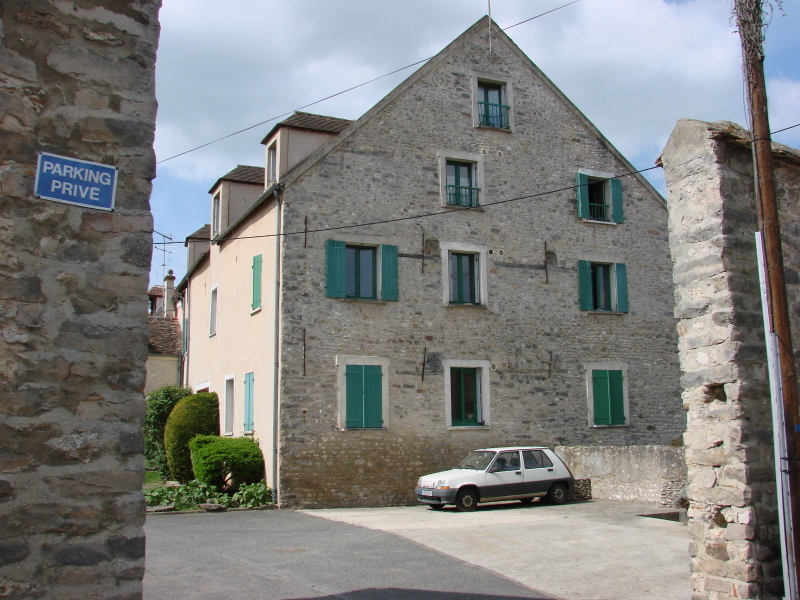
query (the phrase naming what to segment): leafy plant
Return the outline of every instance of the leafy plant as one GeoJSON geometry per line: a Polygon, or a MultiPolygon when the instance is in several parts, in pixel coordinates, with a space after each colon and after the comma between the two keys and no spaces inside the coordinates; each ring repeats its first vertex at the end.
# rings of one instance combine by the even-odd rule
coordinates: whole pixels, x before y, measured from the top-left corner
{"type": "Polygon", "coordinates": [[[249,484],[242,484],[237,492],[231,498],[234,503],[241,507],[258,507],[270,503],[272,499],[271,489],[267,487],[266,482],[262,480],[261,482],[249,484]]]}
{"type": "Polygon", "coordinates": [[[194,473],[197,480],[229,493],[236,493],[242,484],[255,484],[262,480],[264,475],[264,462],[263,455],[257,443],[250,438],[228,438],[216,436],[201,435],[193,438],[189,443],[194,473]]]}
{"type": "Polygon", "coordinates": [[[146,414],[143,426],[144,430],[145,446],[144,452],[146,467],[150,469],[157,469],[165,481],[171,478],[164,448],[164,433],[166,422],[171,411],[178,401],[192,393],[190,388],[175,386],[165,386],[152,391],[146,398],[146,414]]]}
{"type": "Polygon", "coordinates": [[[217,393],[210,393],[201,393],[184,397],[174,406],[167,420],[164,432],[164,446],[169,470],[173,478],[182,483],[186,483],[194,479],[189,446],[189,441],[197,435],[219,435],[219,405],[217,393]]]}
{"type": "Polygon", "coordinates": [[[160,487],[144,492],[147,506],[154,506],[174,504],[175,510],[189,510],[196,509],[199,504],[210,503],[220,504],[228,507],[236,505],[232,498],[212,487],[195,480],[186,484],[175,487],[160,487]]]}

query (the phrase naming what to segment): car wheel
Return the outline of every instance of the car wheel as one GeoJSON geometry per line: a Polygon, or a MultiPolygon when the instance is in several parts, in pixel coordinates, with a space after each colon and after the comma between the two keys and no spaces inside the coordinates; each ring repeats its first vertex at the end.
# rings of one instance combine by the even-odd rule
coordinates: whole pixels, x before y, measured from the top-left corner
{"type": "Polygon", "coordinates": [[[455,502],[457,510],[461,512],[467,512],[474,511],[478,503],[478,495],[474,490],[468,489],[466,490],[461,490],[457,495],[455,502]]]}
{"type": "Polygon", "coordinates": [[[435,510],[439,510],[443,509],[444,505],[444,504],[439,503],[437,504],[429,504],[430,508],[434,509],[435,510]]]}
{"type": "Polygon", "coordinates": [[[562,504],[566,501],[567,497],[567,490],[566,486],[562,483],[556,483],[552,485],[547,494],[547,499],[549,503],[556,504],[562,504]]]}

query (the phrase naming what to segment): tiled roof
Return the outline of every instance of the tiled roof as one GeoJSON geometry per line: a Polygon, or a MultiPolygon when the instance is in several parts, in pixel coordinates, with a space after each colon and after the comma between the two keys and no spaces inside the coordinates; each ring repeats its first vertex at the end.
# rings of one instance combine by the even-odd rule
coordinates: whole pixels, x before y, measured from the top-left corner
{"type": "Polygon", "coordinates": [[[188,245],[189,240],[210,240],[210,232],[211,228],[210,224],[205,224],[205,225],[193,233],[189,235],[186,239],[185,246],[189,246],[188,245]]]}
{"type": "Polygon", "coordinates": [[[181,353],[181,330],[177,319],[169,318],[150,317],[148,321],[149,340],[148,349],[149,354],[178,355],[181,353]]]}
{"type": "Polygon", "coordinates": [[[262,141],[262,144],[266,142],[278,128],[285,126],[337,134],[349,126],[352,122],[351,120],[296,111],[293,115],[276,125],[262,141]]]}
{"type": "Polygon", "coordinates": [[[245,165],[238,165],[237,167],[218,179],[209,191],[210,194],[222,181],[229,181],[258,184],[263,186],[265,179],[265,169],[261,167],[245,165]]]}
{"type": "Polygon", "coordinates": [[[164,294],[164,287],[160,285],[156,285],[151,287],[148,293],[148,296],[163,296],[164,294]]]}

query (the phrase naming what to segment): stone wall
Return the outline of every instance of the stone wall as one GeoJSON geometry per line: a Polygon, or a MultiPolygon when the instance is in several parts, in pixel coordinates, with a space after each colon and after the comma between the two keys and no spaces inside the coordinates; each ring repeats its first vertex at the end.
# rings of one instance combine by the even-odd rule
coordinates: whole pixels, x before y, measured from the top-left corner
{"type": "Polygon", "coordinates": [[[154,66],[159,30],[157,0],[133,2],[6,0],[0,4],[0,297],[0,393],[3,416],[0,427],[0,590],[2,598],[140,599],[144,559],[142,476],[144,363],[147,355],[147,290],[151,251],[150,181],[155,175],[153,140],[155,115],[154,66]],[[33,192],[37,154],[41,151],[113,165],[120,169],[115,211],[103,212],[35,198],[33,192]]]}
{"type": "MultiPolygon", "coordinates": [[[[694,600],[776,598],[781,595],[781,572],[777,522],[771,412],[754,235],[757,224],[749,133],[730,123],[711,123],[683,120],[678,123],[662,155],[669,192],[670,236],[678,327],[684,406],[688,412],[688,427],[684,436],[689,480],[688,491],[694,600]]],[[[800,331],[799,288],[800,248],[800,153],[774,144],[776,179],[786,272],[795,338],[800,331]]]]}
{"type": "Polygon", "coordinates": [[[596,499],[654,503],[666,506],[678,506],[685,497],[686,479],[686,465],[683,447],[645,445],[641,446],[557,446],[555,450],[568,466],[576,479],[587,479],[591,481],[591,496],[596,499]]]}

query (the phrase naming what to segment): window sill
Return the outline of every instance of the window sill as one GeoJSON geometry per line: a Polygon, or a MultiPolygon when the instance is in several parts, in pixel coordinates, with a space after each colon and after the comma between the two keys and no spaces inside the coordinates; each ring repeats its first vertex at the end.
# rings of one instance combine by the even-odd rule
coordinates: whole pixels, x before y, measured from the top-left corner
{"type": "Polygon", "coordinates": [[[340,428],[340,431],[388,431],[387,427],[374,428],[360,427],[354,427],[352,428],[340,428]]]}
{"type": "Polygon", "coordinates": [[[381,304],[385,304],[389,301],[379,299],[363,298],[352,298],[344,297],[339,299],[345,302],[362,303],[381,304]]]}
{"type": "Polygon", "coordinates": [[[251,316],[260,312],[261,312],[262,308],[260,305],[259,307],[252,309],[249,314],[251,315],[251,316]]]}
{"type": "Polygon", "coordinates": [[[233,432],[231,431],[227,431],[229,432],[224,432],[223,435],[225,437],[233,437],[233,432]]]}
{"type": "Polygon", "coordinates": [[[250,437],[254,436],[254,431],[244,431],[243,434],[245,436],[250,437]]]}
{"type": "Polygon", "coordinates": [[[446,209],[468,211],[485,212],[485,208],[481,205],[473,206],[463,206],[452,204],[442,204],[442,207],[446,209]]]}
{"type": "Polygon", "coordinates": [[[444,306],[448,308],[453,308],[460,309],[458,308],[475,309],[481,309],[486,310],[489,308],[483,304],[465,304],[449,303],[444,306]]]}
{"type": "Polygon", "coordinates": [[[588,219],[582,218],[582,222],[588,224],[597,225],[614,226],[618,226],[618,222],[601,220],[592,219],[588,219]]]}
{"type": "Polygon", "coordinates": [[[617,428],[621,428],[630,427],[630,425],[628,424],[620,424],[618,425],[591,425],[590,428],[595,429],[617,428]]]}
{"type": "Polygon", "coordinates": [[[449,425],[446,430],[453,431],[468,430],[472,431],[477,430],[489,430],[491,427],[488,425],[469,425],[459,426],[449,425]]]}
{"type": "Polygon", "coordinates": [[[506,133],[513,133],[513,129],[511,127],[507,128],[489,126],[485,125],[481,125],[477,124],[479,125],[475,125],[475,129],[487,130],[494,131],[498,131],[506,133]]]}
{"type": "Polygon", "coordinates": [[[596,315],[622,316],[629,313],[616,311],[594,310],[589,310],[585,311],[587,314],[596,315]]]}

